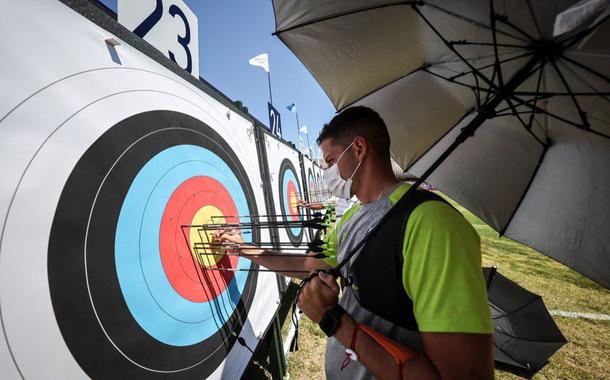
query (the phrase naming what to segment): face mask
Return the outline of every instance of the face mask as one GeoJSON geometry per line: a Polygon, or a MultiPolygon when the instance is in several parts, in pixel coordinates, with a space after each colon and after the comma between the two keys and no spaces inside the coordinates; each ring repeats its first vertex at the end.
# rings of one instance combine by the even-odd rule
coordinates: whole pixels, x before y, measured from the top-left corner
{"type": "Polygon", "coordinates": [[[330,167],[324,170],[324,178],[332,194],[338,198],[349,199],[352,197],[351,192],[352,180],[355,174],[360,167],[361,161],[357,166],[351,176],[346,180],[342,178],[339,171],[338,164],[342,157],[353,144],[353,141],[342,153],[336,163],[330,167]]]}

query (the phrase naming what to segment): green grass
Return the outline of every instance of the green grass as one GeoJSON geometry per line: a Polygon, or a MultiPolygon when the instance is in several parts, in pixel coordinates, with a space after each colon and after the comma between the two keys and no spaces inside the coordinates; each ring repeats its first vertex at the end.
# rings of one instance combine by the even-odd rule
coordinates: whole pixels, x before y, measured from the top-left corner
{"type": "MultiPolygon", "coordinates": [[[[500,273],[531,291],[542,296],[547,308],[581,312],[610,314],[610,291],[563,265],[519,243],[503,238],[473,214],[452,202],[475,228],[481,237],[482,260],[484,266],[497,266],[500,273]]],[[[560,317],[556,316],[555,321],[569,342],[550,359],[550,363],[534,376],[533,379],[610,379],[610,321],[597,321],[560,317]]],[[[300,350],[290,355],[288,361],[288,369],[291,380],[299,379],[307,380],[324,378],[324,351],[326,343],[325,336],[313,322],[303,317],[300,324],[299,341],[300,350]]],[[[508,372],[496,370],[496,379],[519,379],[520,377],[508,372]]]]}

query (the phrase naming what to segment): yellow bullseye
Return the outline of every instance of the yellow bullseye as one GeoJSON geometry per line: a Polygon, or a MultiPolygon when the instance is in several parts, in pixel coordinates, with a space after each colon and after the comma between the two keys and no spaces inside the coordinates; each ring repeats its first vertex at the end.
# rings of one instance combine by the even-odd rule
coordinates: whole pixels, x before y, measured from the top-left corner
{"type": "MultiPolygon", "coordinates": [[[[212,241],[212,236],[215,231],[211,230],[204,231],[196,227],[191,227],[190,230],[189,236],[191,247],[191,252],[199,256],[200,262],[206,267],[211,267],[221,260],[223,256],[217,255],[213,255],[209,245],[212,241]],[[203,243],[204,248],[200,247],[203,243]]],[[[204,224],[217,223],[225,223],[225,219],[219,209],[210,205],[208,205],[201,208],[194,216],[191,224],[194,226],[200,226],[204,224]]]]}
{"type": "Polygon", "coordinates": [[[290,196],[291,201],[290,204],[291,211],[293,215],[297,214],[298,212],[297,201],[298,203],[298,197],[297,197],[296,193],[292,193],[290,196]]]}

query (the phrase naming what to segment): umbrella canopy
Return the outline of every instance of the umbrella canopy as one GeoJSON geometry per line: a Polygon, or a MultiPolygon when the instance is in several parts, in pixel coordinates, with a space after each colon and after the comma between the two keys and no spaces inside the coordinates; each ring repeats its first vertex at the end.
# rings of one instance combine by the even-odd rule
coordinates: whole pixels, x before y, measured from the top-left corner
{"type": "Polygon", "coordinates": [[[314,76],[339,111],[353,105],[366,105],[379,112],[388,126],[393,158],[405,169],[441,190],[485,221],[502,235],[531,246],[610,288],[610,114],[610,25],[606,0],[566,1],[532,0],[489,1],[477,0],[378,1],[370,0],[332,1],[306,0],[274,0],[277,36],[293,51],[314,76]]]}
{"type": "Polygon", "coordinates": [[[495,330],[493,335],[494,351],[494,360],[503,363],[530,371],[538,371],[547,363],[549,358],[567,342],[547,310],[541,297],[523,288],[495,271],[495,268],[483,268],[484,277],[490,280],[488,284],[488,297],[495,330]]]}

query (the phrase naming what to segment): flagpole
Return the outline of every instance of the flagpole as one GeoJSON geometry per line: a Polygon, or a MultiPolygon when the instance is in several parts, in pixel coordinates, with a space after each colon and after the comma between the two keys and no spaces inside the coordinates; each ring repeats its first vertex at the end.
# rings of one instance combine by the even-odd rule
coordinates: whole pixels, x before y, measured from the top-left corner
{"type": "Polygon", "coordinates": [[[310,134],[306,133],[307,137],[308,146],[308,150],[310,158],[313,159],[313,153],[311,149],[309,135],[310,134]]]}
{"type": "Polygon", "coordinates": [[[270,75],[270,71],[267,71],[268,77],[269,94],[270,98],[270,104],[273,105],[272,97],[271,82],[270,75]]]}
{"type": "Polygon", "coordinates": [[[297,137],[300,133],[300,125],[298,116],[298,112],[295,112],[296,117],[297,129],[297,137]]]}

